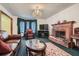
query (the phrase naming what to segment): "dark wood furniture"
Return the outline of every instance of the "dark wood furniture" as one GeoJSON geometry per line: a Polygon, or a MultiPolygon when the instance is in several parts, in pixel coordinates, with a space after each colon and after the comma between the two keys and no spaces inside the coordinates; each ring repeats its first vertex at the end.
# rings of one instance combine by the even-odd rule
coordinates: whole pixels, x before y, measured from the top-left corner
{"type": "Polygon", "coordinates": [[[39,30],[38,33],[38,37],[43,38],[48,38],[49,36],[49,31],[47,30],[39,30]]]}
{"type": "Polygon", "coordinates": [[[38,55],[44,56],[45,54],[46,44],[44,42],[37,39],[30,39],[32,40],[28,40],[27,39],[26,44],[27,49],[28,47],[29,55],[37,56],[38,55]]]}
{"type": "Polygon", "coordinates": [[[75,45],[71,44],[72,49],[74,47],[78,47],[79,49],[79,27],[75,27],[77,28],[74,28],[74,33],[71,37],[71,41],[74,42],[76,43],[74,44],[75,45]]]}
{"type": "MultiPolygon", "coordinates": [[[[79,48],[79,27],[75,28],[74,29],[74,34],[75,35],[71,36],[71,40],[74,41],[75,41],[75,46],[79,48]]],[[[73,45],[72,44],[72,46],[73,46],[73,45]]]]}
{"type": "Polygon", "coordinates": [[[48,30],[48,24],[40,24],[39,27],[40,30],[48,30]]]}
{"type": "MultiPolygon", "coordinates": [[[[78,47],[79,49],[79,36],[78,36],[72,35],[74,36],[71,36],[72,41],[76,40],[75,41],[75,47],[78,47]]],[[[72,46],[73,48],[73,45],[72,46]]]]}
{"type": "Polygon", "coordinates": [[[39,25],[38,36],[40,38],[48,38],[49,35],[48,24],[41,24],[39,25]]]}
{"type": "Polygon", "coordinates": [[[79,27],[78,27],[74,29],[74,35],[79,36],[79,27]]]}

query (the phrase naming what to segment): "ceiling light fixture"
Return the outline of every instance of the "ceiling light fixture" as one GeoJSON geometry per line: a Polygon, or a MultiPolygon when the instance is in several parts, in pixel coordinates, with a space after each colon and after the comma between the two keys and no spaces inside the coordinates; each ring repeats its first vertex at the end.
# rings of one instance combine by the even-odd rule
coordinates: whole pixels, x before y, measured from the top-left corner
{"type": "Polygon", "coordinates": [[[40,6],[36,6],[35,10],[34,8],[32,14],[34,17],[38,17],[42,16],[42,10],[38,7],[40,6]]]}

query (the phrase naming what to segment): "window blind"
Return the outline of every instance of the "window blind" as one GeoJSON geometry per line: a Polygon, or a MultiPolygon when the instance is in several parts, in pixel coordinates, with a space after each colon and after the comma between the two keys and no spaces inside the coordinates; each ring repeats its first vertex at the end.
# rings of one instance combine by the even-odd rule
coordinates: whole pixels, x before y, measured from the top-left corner
{"type": "Polygon", "coordinates": [[[1,13],[1,30],[4,30],[8,32],[8,34],[11,34],[11,18],[9,17],[3,13],[1,13]]]}

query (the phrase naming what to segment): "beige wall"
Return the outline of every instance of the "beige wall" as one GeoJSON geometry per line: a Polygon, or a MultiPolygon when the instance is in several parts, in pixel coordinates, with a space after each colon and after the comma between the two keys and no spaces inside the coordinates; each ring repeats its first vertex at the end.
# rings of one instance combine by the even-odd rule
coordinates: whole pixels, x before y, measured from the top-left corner
{"type": "Polygon", "coordinates": [[[17,34],[18,33],[17,26],[17,20],[18,16],[13,16],[13,34],[17,34]]]}
{"type": "Polygon", "coordinates": [[[39,30],[39,25],[42,24],[47,24],[46,20],[44,19],[37,19],[37,30],[39,30]]]}
{"type": "Polygon", "coordinates": [[[74,24],[74,27],[79,27],[79,4],[76,4],[72,6],[56,14],[52,16],[47,19],[47,23],[49,24],[49,30],[51,35],[52,31],[52,27],[51,24],[54,24],[58,22],[59,21],[63,22],[62,21],[64,20],[71,21],[73,20],[77,22],[74,24]]]}

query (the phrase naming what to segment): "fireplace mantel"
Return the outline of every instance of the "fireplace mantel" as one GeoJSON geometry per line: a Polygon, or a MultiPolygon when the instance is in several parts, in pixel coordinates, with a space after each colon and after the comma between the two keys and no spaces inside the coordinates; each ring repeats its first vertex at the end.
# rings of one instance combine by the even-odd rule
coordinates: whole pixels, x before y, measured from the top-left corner
{"type": "MultiPolygon", "coordinates": [[[[59,40],[60,39],[56,38],[57,33],[56,35],[57,31],[59,32],[63,32],[62,31],[66,34],[62,37],[65,37],[65,41],[67,41],[67,43],[71,41],[71,37],[73,34],[73,24],[76,22],[74,21],[68,21],[70,22],[65,22],[56,24],[52,24],[53,28],[52,29],[52,36],[59,40]]],[[[61,36],[60,33],[59,35],[61,36]]],[[[64,42],[63,41],[63,43],[64,43],[64,42]]]]}
{"type": "Polygon", "coordinates": [[[73,24],[76,22],[74,21],[71,21],[67,22],[63,23],[65,22],[61,23],[51,25],[53,26],[53,30],[52,30],[54,37],[56,33],[54,32],[59,31],[65,31],[66,35],[66,39],[70,39],[70,38],[73,34],[73,24]]]}
{"type": "Polygon", "coordinates": [[[52,24],[52,26],[57,25],[67,24],[71,23],[72,24],[76,22],[74,21],[68,21],[70,22],[65,22],[54,24],[52,24]]]}

